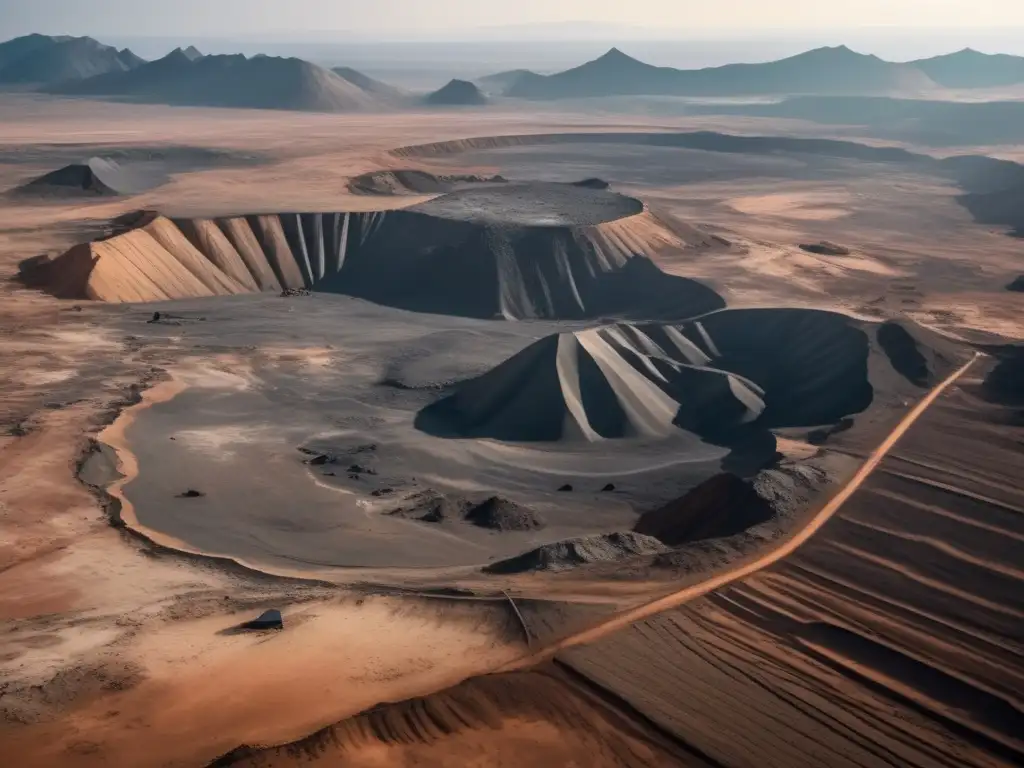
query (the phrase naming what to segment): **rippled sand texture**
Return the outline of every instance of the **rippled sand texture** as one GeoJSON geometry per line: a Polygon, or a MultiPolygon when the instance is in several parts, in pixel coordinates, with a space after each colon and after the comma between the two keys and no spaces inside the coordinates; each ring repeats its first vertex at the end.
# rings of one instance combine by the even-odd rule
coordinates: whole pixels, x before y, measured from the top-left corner
{"type": "Polygon", "coordinates": [[[636,625],[595,645],[565,653],[561,659],[578,671],[617,694],[676,735],[727,765],[801,766],[950,765],[984,766],[1018,764],[1024,755],[1024,674],[1020,664],[1024,635],[1024,570],[1024,491],[1019,484],[1019,446],[1024,430],[1006,407],[984,402],[977,381],[947,395],[928,412],[873,476],[818,535],[792,557],[766,571],[690,605],[636,625]]]}

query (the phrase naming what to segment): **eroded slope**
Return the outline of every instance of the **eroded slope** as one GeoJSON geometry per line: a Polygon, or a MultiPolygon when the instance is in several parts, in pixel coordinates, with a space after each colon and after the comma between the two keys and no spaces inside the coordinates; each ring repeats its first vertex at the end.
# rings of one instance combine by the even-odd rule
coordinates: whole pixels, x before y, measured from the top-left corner
{"type": "Polygon", "coordinates": [[[654,216],[635,200],[605,191],[564,185],[508,185],[497,188],[455,192],[409,209],[366,213],[283,213],[209,219],[174,220],[147,212],[120,222],[122,231],[106,239],[78,246],[54,261],[39,281],[56,296],[114,302],[141,302],[265,291],[309,289],[350,295],[401,309],[482,318],[585,318],[607,315],[682,318],[721,308],[724,301],[712,290],[693,280],[663,274],[649,259],[660,252],[715,244],[694,228],[677,227],[654,216]]]}

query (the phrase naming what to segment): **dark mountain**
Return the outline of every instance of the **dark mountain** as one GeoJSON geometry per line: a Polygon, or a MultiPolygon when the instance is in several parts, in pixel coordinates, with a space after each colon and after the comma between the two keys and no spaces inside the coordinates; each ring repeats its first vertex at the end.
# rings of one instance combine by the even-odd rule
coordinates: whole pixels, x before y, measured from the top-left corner
{"type": "Polygon", "coordinates": [[[183,50],[184,55],[190,59],[190,60],[194,61],[202,57],[204,55],[194,46],[190,46],[183,50]]]}
{"type": "Polygon", "coordinates": [[[940,85],[951,88],[979,88],[1005,86],[1024,82],[1024,57],[1001,54],[987,54],[968,48],[958,52],[910,62],[940,85]]]}
{"type": "Polygon", "coordinates": [[[260,56],[249,58],[243,55],[209,55],[196,58],[188,51],[179,48],[162,58],[130,71],[106,74],[78,82],[60,85],[47,90],[54,93],[128,98],[146,102],[182,105],[340,112],[373,107],[375,98],[336,74],[301,59],[260,56]]]}
{"type": "Polygon", "coordinates": [[[147,60],[137,55],[127,47],[119,51],[119,59],[126,65],[128,69],[134,69],[147,63],[147,60]]]}
{"type": "Polygon", "coordinates": [[[475,81],[486,92],[498,95],[502,95],[509,89],[521,80],[539,76],[535,73],[529,70],[523,69],[515,69],[481,77],[475,81]]]}
{"type": "Polygon", "coordinates": [[[919,92],[933,89],[936,85],[922,71],[911,65],[886,62],[875,56],[860,54],[842,46],[834,48],[821,48],[778,61],[761,64],[737,64],[698,70],[684,70],[648,65],[614,48],[596,60],[558,74],[521,78],[509,88],[508,95],[526,98],[543,99],[619,95],[729,96],[812,93],[833,94],[882,94],[896,92],[919,92]]]}
{"type": "Polygon", "coordinates": [[[16,57],[3,57],[7,60],[0,71],[0,83],[35,83],[50,84],[84,79],[112,72],[126,72],[140,65],[143,60],[128,50],[120,51],[88,37],[73,38],[54,38],[29,41],[28,52],[16,57]]]}
{"type": "Polygon", "coordinates": [[[52,36],[37,34],[31,34],[0,43],[0,70],[8,64],[26,55],[42,48],[51,46],[72,39],[66,36],[52,36]]]}
{"type": "Polygon", "coordinates": [[[425,100],[427,104],[435,106],[459,106],[482,105],[487,103],[487,98],[474,83],[468,81],[453,79],[442,88],[428,95],[425,100]]]}
{"type": "Polygon", "coordinates": [[[354,69],[347,67],[336,67],[330,71],[342,78],[366,93],[382,99],[397,100],[407,96],[406,91],[370,77],[354,69]]]}
{"type": "Polygon", "coordinates": [[[196,60],[192,58],[181,48],[177,48],[164,57],[147,63],[128,72],[113,72],[76,82],[57,84],[45,90],[54,93],[76,95],[124,96],[143,96],[147,93],[154,93],[184,77],[188,77],[196,60]]]}

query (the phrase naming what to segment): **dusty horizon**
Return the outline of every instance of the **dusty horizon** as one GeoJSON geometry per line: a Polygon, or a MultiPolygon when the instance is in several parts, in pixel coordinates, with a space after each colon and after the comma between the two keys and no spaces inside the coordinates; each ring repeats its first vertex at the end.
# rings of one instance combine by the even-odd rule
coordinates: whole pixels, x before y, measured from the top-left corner
{"type": "Polygon", "coordinates": [[[374,4],[357,3],[352,0],[296,0],[286,6],[274,0],[227,0],[214,4],[191,0],[149,8],[145,15],[127,13],[133,5],[125,0],[98,0],[87,7],[69,0],[38,0],[30,4],[5,0],[0,3],[0,36],[10,37],[35,31],[54,34],[173,35],[286,38],[316,39],[334,33],[375,39],[450,40],[480,35],[509,39],[583,39],[606,38],[646,39],[768,36],[899,29],[923,31],[994,30],[1010,33],[1024,29],[1024,7],[1009,0],[946,0],[938,3],[933,0],[866,0],[853,6],[825,7],[811,0],[788,0],[767,5],[756,0],[726,0],[710,6],[667,0],[646,0],[621,6],[597,5],[580,0],[525,0],[505,8],[463,0],[441,0],[428,6],[403,0],[374,4]]]}

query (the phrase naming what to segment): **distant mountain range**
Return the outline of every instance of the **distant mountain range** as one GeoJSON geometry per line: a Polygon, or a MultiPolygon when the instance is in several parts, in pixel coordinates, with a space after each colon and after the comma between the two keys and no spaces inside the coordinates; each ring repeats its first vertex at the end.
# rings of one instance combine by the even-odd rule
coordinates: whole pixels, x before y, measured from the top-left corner
{"type": "MultiPolygon", "coordinates": [[[[194,47],[180,48],[159,59],[148,62],[127,49],[119,50],[88,37],[49,36],[33,34],[0,43],[0,86],[62,94],[184,105],[323,111],[369,110],[424,103],[421,99],[346,67],[329,70],[302,59],[265,56],[204,55],[194,47]]],[[[950,88],[989,88],[1024,83],[1024,57],[985,54],[968,49],[953,54],[897,64],[840,47],[818,49],[777,61],[759,64],[736,64],[697,70],[683,70],[646,64],[614,48],[593,61],[557,74],[543,75],[527,70],[514,70],[480,78],[476,84],[452,83],[426,99],[427,104],[486,104],[484,93],[531,99],[642,95],[721,97],[788,95],[869,96],[922,96],[950,88]]]]}
{"type": "Polygon", "coordinates": [[[700,97],[717,97],[794,94],[860,95],[924,94],[944,88],[978,88],[1010,85],[1024,82],[1024,57],[984,54],[969,50],[908,63],[893,63],[839,46],[815,49],[786,59],[758,64],[735,64],[696,70],[683,70],[646,64],[614,48],[599,58],[569,70],[546,76],[527,71],[500,73],[480,79],[482,84],[505,83],[503,94],[519,98],[538,99],[632,95],[670,95],[700,97]]]}
{"type": "Polygon", "coordinates": [[[19,84],[52,83],[85,79],[113,72],[127,72],[143,64],[144,60],[127,49],[119,50],[88,37],[29,35],[0,44],[0,83],[19,84]]]}
{"type": "Polygon", "coordinates": [[[1008,86],[1024,82],[1024,57],[1001,54],[986,54],[968,48],[958,52],[910,62],[935,82],[947,88],[978,88],[1008,86]]]}
{"type": "Polygon", "coordinates": [[[30,86],[42,92],[182,105],[344,112],[393,106],[408,96],[404,92],[346,67],[332,71],[300,59],[263,56],[225,55],[205,56],[193,46],[177,49],[160,59],[148,62],[126,49],[120,51],[88,37],[75,38],[28,35],[0,44],[0,84],[30,86]]]}
{"type": "Polygon", "coordinates": [[[45,86],[42,90],[58,94],[129,98],[139,101],[183,105],[340,112],[370,109],[380,106],[389,98],[382,84],[351,71],[350,79],[301,59],[236,55],[203,56],[193,49],[183,50],[179,48],[162,58],[127,71],[108,73],[84,80],[67,81],[45,86]]]}

